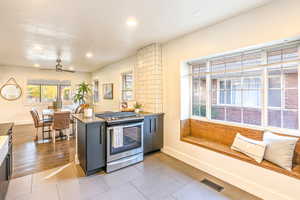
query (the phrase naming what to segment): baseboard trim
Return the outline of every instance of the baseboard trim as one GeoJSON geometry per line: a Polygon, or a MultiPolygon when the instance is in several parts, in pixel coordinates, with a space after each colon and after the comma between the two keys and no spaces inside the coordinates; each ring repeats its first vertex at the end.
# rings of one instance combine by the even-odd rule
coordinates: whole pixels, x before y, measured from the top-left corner
{"type": "Polygon", "coordinates": [[[32,120],[21,120],[19,121],[1,121],[0,123],[11,123],[12,122],[16,125],[28,125],[33,124],[32,120]]]}
{"type": "Polygon", "coordinates": [[[161,151],[186,163],[205,172],[215,176],[218,178],[238,187],[241,189],[261,198],[265,199],[280,200],[292,200],[292,199],[284,194],[278,193],[275,191],[265,187],[256,182],[250,181],[243,178],[238,175],[231,172],[226,171],[221,168],[212,165],[208,163],[194,158],[184,153],[180,152],[173,148],[169,147],[164,147],[161,151]]]}

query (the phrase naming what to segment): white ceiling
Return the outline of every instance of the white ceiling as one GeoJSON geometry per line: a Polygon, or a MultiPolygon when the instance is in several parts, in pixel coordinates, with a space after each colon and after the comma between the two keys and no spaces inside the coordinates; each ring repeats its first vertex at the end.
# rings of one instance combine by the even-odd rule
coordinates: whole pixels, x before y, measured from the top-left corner
{"type": "Polygon", "coordinates": [[[216,0],[0,0],[0,64],[4,65],[27,66],[33,66],[37,63],[42,67],[54,66],[58,54],[60,54],[65,65],[74,66],[77,71],[92,71],[102,66],[133,54],[142,46],[155,42],[164,42],[197,29],[201,28],[262,5],[272,0],[228,0],[224,1],[216,0]],[[133,15],[138,21],[138,25],[134,27],[127,27],[126,20],[133,15]],[[84,56],[88,52],[92,52],[94,56],[88,59],[84,56]],[[193,15],[197,13],[197,18],[193,15]]]}

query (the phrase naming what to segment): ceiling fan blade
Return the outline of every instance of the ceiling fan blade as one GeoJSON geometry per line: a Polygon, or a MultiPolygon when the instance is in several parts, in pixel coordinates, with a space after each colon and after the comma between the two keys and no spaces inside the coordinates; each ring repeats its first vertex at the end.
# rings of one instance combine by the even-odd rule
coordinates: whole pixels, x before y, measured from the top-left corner
{"type": "Polygon", "coordinates": [[[74,73],[76,71],[70,70],[66,70],[62,69],[59,71],[66,72],[74,73]]]}
{"type": "Polygon", "coordinates": [[[54,70],[55,71],[57,69],[53,68],[38,68],[41,70],[54,70]]]}

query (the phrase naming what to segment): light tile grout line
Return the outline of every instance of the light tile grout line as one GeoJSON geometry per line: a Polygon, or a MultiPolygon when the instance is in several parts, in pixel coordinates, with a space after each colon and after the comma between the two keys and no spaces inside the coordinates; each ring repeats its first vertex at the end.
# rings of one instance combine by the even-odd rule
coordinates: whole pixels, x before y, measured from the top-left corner
{"type": "Polygon", "coordinates": [[[31,184],[30,188],[30,192],[32,195],[33,187],[33,174],[29,175],[31,176],[30,184],[31,182],[30,186],[31,184]]]}
{"type": "Polygon", "coordinates": [[[146,200],[149,200],[149,198],[140,191],[130,180],[129,183],[129,184],[133,186],[146,200]]]}
{"type": "Polygon", "coordinates": [[[62,200],[59,190],[57,182],[55,185],[56,185],[56,189],[58,198],[60,200],[62,200]]]}

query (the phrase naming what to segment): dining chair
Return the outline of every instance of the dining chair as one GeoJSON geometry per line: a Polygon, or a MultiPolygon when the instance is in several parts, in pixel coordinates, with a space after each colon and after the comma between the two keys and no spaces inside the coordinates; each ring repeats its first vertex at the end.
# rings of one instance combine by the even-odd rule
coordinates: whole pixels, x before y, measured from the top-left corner
{"type": "Polygon", "coordinates": [[[69,141],[70,133],[69,129],[70,127],[70,112],[55,112],[53,116],[52,134],[52,140],[54,144],[56,140],[56,131],[60,131],[61,132],[65,131],[66,133],[67,138],[69,141]]]}
{"type": "Polygon", "coordinates": [[[38,140],[38,136],[39,128],[42,128],[42,135],[44,141],[45,139],[45,133],[48,133],[48,138],[46,139],[50,138],[50,134],[51,130],[52,120],[48,119],[40,119],[39,115],[37,110],[33,108],[33,109],[30,110],[30,113],[33,119],[35,130],[36,128],[35,139],[37,142],[38,140]],[[47,127],[47,130],[44,129],[47,127]]]}

